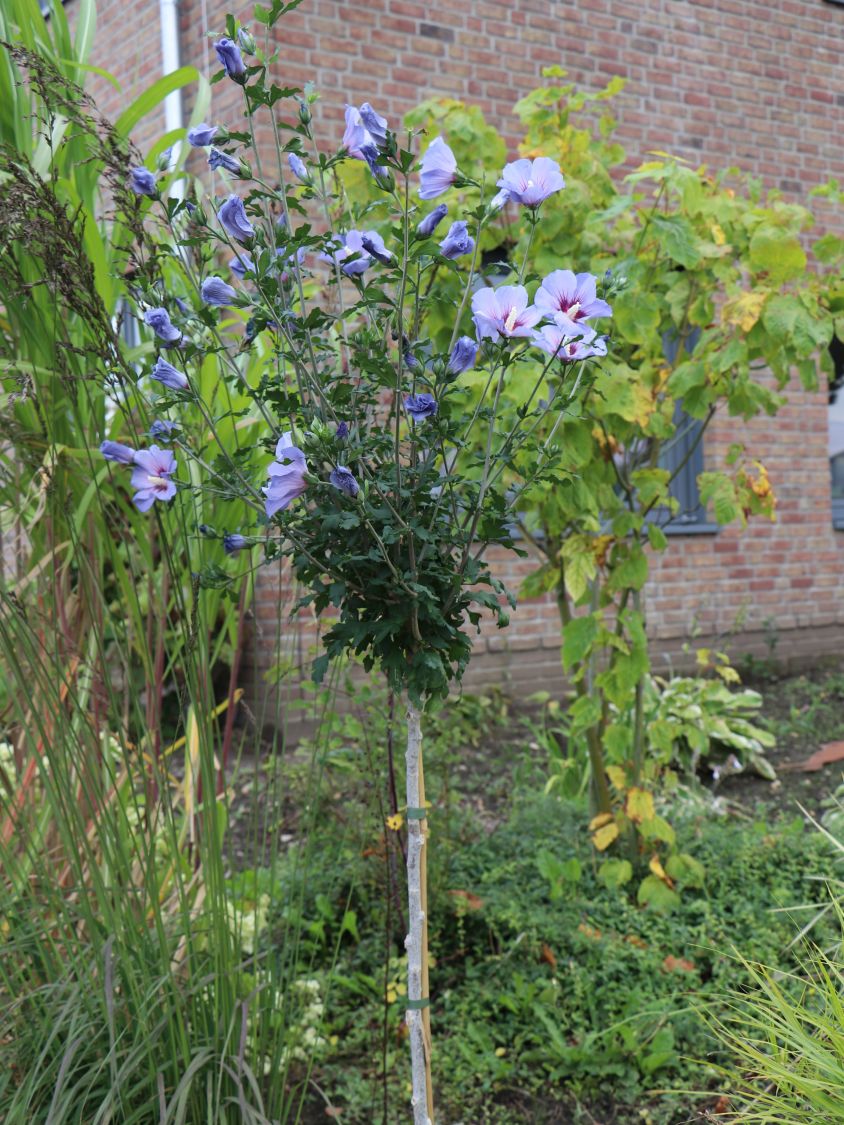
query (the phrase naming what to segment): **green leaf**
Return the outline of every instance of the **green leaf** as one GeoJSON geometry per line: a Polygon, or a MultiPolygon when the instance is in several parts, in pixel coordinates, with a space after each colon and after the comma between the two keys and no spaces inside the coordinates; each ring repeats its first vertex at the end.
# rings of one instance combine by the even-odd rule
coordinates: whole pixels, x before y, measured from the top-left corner
{"type": "Polygon", "coordinates": [[[627,859],[608,859],[603,862],[598,870],[598,877],[609,889],[617,889],[629,882],[633,874],[632,864],[627,859]]]}
{"type": "MultiPolygon", "coordinates": [[[[812,354],[819,348],[827,346],[832,334],[832,319],[826,315],[814,316],[796,296],[783,294],[771,298],[767,303],[762,314],[762,324],[774,340],[783,347],[792,347],[801,358],[812,354]]],[[[815,305],[816,312],[822,311],[815,305]]]]}
{"type": "Polygon", "coordinates": [[[844,239],[832,233],[828,233],[817,240],[812,247],[816,259],[825,264],[831,264],[844,257],[844,239]]]}
{"type": "Polygon", "coordinates": [[[749,259],[751,270],[756,274],[765,273],[776,283],[799,278],[806,269],[806,256],[800,243],[796,236],[775,226],[761,225],[755,232],[750,240],[749,259]]]}
{"type": "Polygon", "coordinates": [[[692,389],[705,386],[707,382],[706,368],[700,360],[688,360],[677,366],[669,377],[667,388],[673,396],[681,398],[692,389]]]}
{"type": "Polygon", "coordinates": [[[641,547],[631,546],[625,557],[620,557],[620,561],[615,562],[608,585],[613,591],[620,591],[627,588],[634,590],[641,590],[647,580],[649,568],[647,557],[641,547]]]}
{"type": "Polygon", "coordinates": [[[647,528],[647,532],[650,543],[654,550],[661,551],[665,550],[668,544],[668,540],[662,529],[657,525],[653,523],[648,523],[647,528]]]}
{"type": "Polygon", "coordinates": [[[524,599],[536,598],[552,590],[559,584],[560,578],[559,568],[547,562],[523,580],[518,596],[524,599]]]}
{"type": "Polygon", "coordinates": [[[657,235],[662,249],[668,257],[689,270],[694,269],[700,261],[701,257],[698,247],[698,241],[688,220],[680,215],[665,216],[654,213],[651,218],[651,224],[657,235]]]}
{"type": "Polygon", "coordinates": [[[597,573],[597,564],[588,537],[582,536],[572,536],[565,544],[561,553],[564,559],[564,575],[565,587],[571,597],[575,602],[579,602],[588,589],[589,584],[597,573]]]}
{"type": "Polygon", "coordinates": [[[681,853],[670,856],[665,865],[666,873],[680,886],[687,886],[698,888],[703,887],[705,876],[705,869],[702,863],[687,853],[681,853]]]}
{"type": "Polygon", "coordinates": [[[599,722],[602,716],[601,700],[595,695],[585,695],[576,699],[569,708],[568,713],[571,734],[575,735],[593,727],[599,722]]]}
{"type": "Polygon", "coordinates": [[[735,487],[732,481],[723,474],[714,472],[704,472],[699,475],[698,479],[701,501],[705,504],[712,504],[714,514],[719,524],[727,524],[740,517],[742,513],[737,499],[735,487]]]}
{"type": "Polygon", "coordinates": [[[659,912],[666,913],[677,907],[680,902],[680,896],[655,875],[650,874],[643,880],[638,889],[637,900],[640,905],[649,906],[659,912]]]}
{"type": "Polygon", "coordinates": [[[654,295],[631,288],[620,293],[613,303],[613,326],[625,339],[633,343],[644,343],[654,335],[660,324],[659,303],[654,295]]]}
{"type": "Polygon", "coordinates": [[[671,1026],[667,1025],[659,1030],[651,1042],[649,1052],[641,1059],[640,1064],[643,1072],[648,1075],[653,1073],[658,1069],[670,1063],[676,1059],[676,1053],[674,1049],[674,1034],[671,1026]]]}
{"type": "Polygon", "coordinates": [[[563,634],[562,661],[564,670],[569,671],[574,665],[582,663],[590,651],[598,633],[599,625],[596,617],[590,614],[582,617],[577,617],[572,620],[564,627],[563,634]]]}
{"type": "Polygon", "coordinates": [[[657,814],[641,824],[640,829],[641,834],[644,838],[661,840],[670,846],[674,845],[676,838],[674,829],[663,817],[657,814]]]}
{"type": "Polygon", "coordinates": [[[127,137],[141,120],[156,108],[170,93],[199,80],[199,71],[194,66],[185,66],[159,79],[149,87],[119,115],[115,122],[115,128],[121,136],[127,137]]]}

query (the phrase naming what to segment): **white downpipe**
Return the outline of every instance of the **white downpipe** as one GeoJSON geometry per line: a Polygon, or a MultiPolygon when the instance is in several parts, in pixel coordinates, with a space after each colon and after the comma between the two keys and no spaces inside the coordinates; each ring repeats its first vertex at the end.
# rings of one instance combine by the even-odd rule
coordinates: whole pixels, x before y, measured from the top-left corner
{"type": "MultiPolygon", "coordinates": [[[[163,75],[168,75],[181,68],[179,23],[178,0],[159,0],[163,75]]],[[[182,93],[180,89],[169,93],[164,101],[165,128],[168,133],[183,127],[184,123],[182,93]]],[[[184,198],[185,184],[183,178],[171,183],[170,194],[178,198],[184,198]]],[[[181,141],[173,146],[171,167],[178,163],[181,147],[181,141]]]]}

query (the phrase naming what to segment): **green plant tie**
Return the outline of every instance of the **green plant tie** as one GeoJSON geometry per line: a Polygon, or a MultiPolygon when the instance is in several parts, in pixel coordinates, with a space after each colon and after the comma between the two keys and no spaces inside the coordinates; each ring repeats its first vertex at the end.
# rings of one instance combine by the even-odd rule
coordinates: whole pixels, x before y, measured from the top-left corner
{"type": "Polygon", "coordinates": [[[421,999],[412,1000],[408,999],[405,1003],[406,1010],[421,1010],[430,1006],[430,997],[420,998],[421,999]]]}
{"type": "Polygon", "coordinates": [[[420,808],[408,807],[405,816],[410,820],[419,820],[426,819],[428,815],[428,812],[426,808],[420,808]]]}

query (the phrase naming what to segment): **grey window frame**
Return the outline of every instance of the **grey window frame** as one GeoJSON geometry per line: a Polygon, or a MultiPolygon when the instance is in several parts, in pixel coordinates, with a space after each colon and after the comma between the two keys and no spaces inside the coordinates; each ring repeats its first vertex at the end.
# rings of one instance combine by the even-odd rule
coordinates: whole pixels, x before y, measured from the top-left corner
{"type": "MultiPolygon", "coordinates": [[[[700,499],[697,478],[704,469],[703,434],[704,422],[687,415],[683,408],[681,399],[675,405],[674,419],[675,432],[659,453],[658,465],[672,473],[679,471],[669,486],[669,495],[680,505],[675,515],[666,507],[654,509],[649,518],[669,536],[696,535],[716,535],[721,528],[707,517],[706,509],[700,499]]],[[[691,354],[700,336],[700,328],[693,328],[682,337],[666,331],[663,336],[663,348],[666,360],[673,367],[682,348],[687,354],[691,354]]]]}

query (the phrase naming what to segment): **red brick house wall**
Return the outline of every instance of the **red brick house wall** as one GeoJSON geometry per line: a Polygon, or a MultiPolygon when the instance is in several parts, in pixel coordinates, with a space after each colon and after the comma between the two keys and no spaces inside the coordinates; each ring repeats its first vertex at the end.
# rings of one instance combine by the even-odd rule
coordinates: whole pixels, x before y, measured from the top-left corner
{"type": "MultiPolygon", "coordinates": [[[[475,102],[506,135],[518,135],[511,106],[538,83],[542,66],[561,64],[579,86],[595,90],[616,74],[628,79],[627,87],[614,103],[619,137],[634,164],[655,148],[718,167],[737,164],[797,200],[830,175],[844,179],[844,154],[837,125],[844,99],[844,7],[822,0],[579,0],[578,4],[537,0],[434,2],[410,0],[306,0],[275,29],[280,49],[278,79],[297,86],[313,80],[321,92],[320,129],[340,140],[343,104],[369,100],[394,123],[425,96],[438,93],[475,102]]],[[[740,628],[732,650],[765,653],[777,638],[776,655],[810,657],[844,649],[844,533],[832,530],[826,397],[793,390],[779,417],[745,424],[718,417],[705,438],[706,468],[719,466],[730,443],[742,439],[765,460],[780,501],[776,523],[673,538],[667,554],[655,560],[647,594],[648,621],[658,655],[675,658],[692,631],[707,639],[740,628]]],[[[116,73],[125,87],[122,96],[96,77],[89,86],[105,113],[113,115],[156,74],[161,61],[158,5],[152,0],[100,0],[98,33],[92,62],[116,73]]],[[[559,681],[559,628],[553,603],[541,600],[520,605],[506,634],[483,634],[469,683],[499,681],[530,690],[559,681]]],[[[305,659],[314,631],[287,625],[278,598],[291,596],[280,576],[266,574],[256,601],[256,676],[276,661],[271,640],[280,626],[291,655],[305,659]]],[[[217,69],[207,34],[222,31],[227,5],[219,0],[180,0],[182,58],[209,74],[217,69]]],[[[211,120],[238,126],[240,111],[238,88],[225,81],[214,87],[211,120]]],[[[515,587],[529,564],[498,555],[498,572],[515,587]]],[[[163,128],[163,115],[144,123],[137,139],[144,146],[163,128]]],[[[840,227],[842,220],[829,209],[820,215],[825,226],[840,227]]],[[[233,14],[247,20],[246,6],[233,14]]]]}

